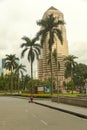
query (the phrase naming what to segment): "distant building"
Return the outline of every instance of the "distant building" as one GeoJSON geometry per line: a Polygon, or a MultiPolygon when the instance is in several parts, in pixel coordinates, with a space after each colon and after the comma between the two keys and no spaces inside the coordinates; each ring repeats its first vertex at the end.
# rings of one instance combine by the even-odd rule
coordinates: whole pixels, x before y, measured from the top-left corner
{"type": "MultiPolygon", "coordinates": [[[[10,72],[9,70],[5,68],[6,60],[4,57],[2,60],[2,71],[4,75],[11,73],[10,72]]],[[[19,60],[16,60],[16,63],[19,64],[19,60]]]]}
{"type": "Polygon", "coordinates": [[[4,75],[8,74],[9,72],[10,71],[5,68],[6,60],[4,57],[2,60],[2,71],[4,75]]]}
{"type": "MultiPolygon", "coordinates": [[[[63,34],[63,45],[61,45],[61,43],[59,39],[57,38],[56,37],[55,42],[52,48],[52,50],[53,52],[55,48],[57,51],[58,56],[58,60],[60,64],[60,70],[58,72],[58,80],[60,84],[61,85],[62,85],[64,80],[65,80],[64,77],[64,73],[65,69],[64,60],[63,62],[64,57],[68,56],[68,43],[66,35],[66,30],[65,25],[60,25],[60,29],[62,30],[63,34]]],[[[51,75],[50,69],[50,65],[48,65],[48,61],[47,57],[49,53],[48,42],[48,36],[47,39],[46,38],[44,45],[43,43],[42,53],[39,60],[38,65],[38,75],[40,80],[44,80],[49,78],[51,75]]],[[[57,9],[53,7],[49,8],[45,13],[44,12],[43,19],[47,18],[45,17],[51,14],[53,14],[54,18],[55,16],[57,20],[58,19],[60,18],[62,21],[64,18],[63,13],[57,9]]],[[[53,74],[53,78],[54,76],[56,80],[57,74],[57,68],[54,61],[52,63],[53,74]]]]}
{"type": "Polygon", "coordinates": [[[1,75],[3,71],[1,67],[0,70],[0,75],[1,75]]]}
{"type": "Polygon", "coordinates": [[[6,61],[4,57],[2,60],[2,69],[6,68],[5,67],[5,65],[6,61]]]}

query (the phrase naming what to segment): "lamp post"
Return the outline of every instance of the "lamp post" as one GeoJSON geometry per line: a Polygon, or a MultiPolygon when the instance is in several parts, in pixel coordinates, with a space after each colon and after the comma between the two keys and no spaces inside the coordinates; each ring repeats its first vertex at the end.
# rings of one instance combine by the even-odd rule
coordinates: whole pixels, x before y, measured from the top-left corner
{"type": "Polygon", "coordinates": [[[87,96],[87,80],[86,78],[85,87],[85,92],[87,96]]]}
{"type": "Polygon", "coordinates": [[[57,86],[57,103],[59,103],[59,92],[58,79],[58,54],[57,49],[58,51],[57,41],[56,43],[56,55],[57,61],[56,65],[57,67],[57,84],[56,82],[57,86]]]}

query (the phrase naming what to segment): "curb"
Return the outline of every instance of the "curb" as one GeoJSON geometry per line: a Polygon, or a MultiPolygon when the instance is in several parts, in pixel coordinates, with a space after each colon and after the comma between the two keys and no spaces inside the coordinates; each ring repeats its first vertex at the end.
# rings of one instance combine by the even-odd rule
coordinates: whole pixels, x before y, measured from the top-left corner
{"type": "Polygon", "coordinates": [[[77,116],[81,118],[87,119],[87,116],[86,115],[75,112],[74,112],[67,110],[55,107],[45,104],[36,102],[34,100],[34,103],[40,105],[51,108],[52,109],[58,110],[63,112],[77,116]]]}

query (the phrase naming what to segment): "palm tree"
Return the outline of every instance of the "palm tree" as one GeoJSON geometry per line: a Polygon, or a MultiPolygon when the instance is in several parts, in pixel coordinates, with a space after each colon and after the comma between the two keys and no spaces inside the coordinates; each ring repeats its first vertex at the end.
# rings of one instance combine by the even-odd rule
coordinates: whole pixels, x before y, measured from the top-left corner
{"type": "Polygon", "coordinates": [[[6,56],[5,60],[6,58],[5,68],[8,69],[11,73],[11,93],[13,89],[13,76],[12,78],[13,73],[17,66],[17,60],[18,60],[20,59],[16,57],[14,53],[13,56],[11,53],[10,55],[6,55],[6,56]]]}
{"type": "Polygon", "coordinates": [[[23,71],[27,72],[26,71],[25,66],[26,68],[26,66],[22,64],[18,65],[17,66],[17,67],[15,71],[16,74],[17,72],[18,76],[20,72],[22,76],[23,75],[23,71]]]}
{"type": "MultiPolygon", "coordinates": [[[[65,69],[66,75],[67,79],[68,77],[67,76],[69,76],[70,74],[71,80],[71,84],[75,84],[73,82],[73,72],[75,68],[75,66],[78,64],[76,63],[78,62],[74,61],[77,57],[73,55],[68,55],[68,56],[64,58],[66,70],[65,69]]],[[[73,94],[73,90],[72,88],[72,92],[73,94]]],[[[73,86],[72,87],[73,89],[73,86]]]]}
{"type": "Polygon", "coordinates": [[[71,78],[72,81],[73,79],[73,69],[74,71],[76,64],[77,66],[77,62],[75,61],[74,60],[78,57],[71,55],[69,55],[64,58],[65,64],[65,66],[68,73],[69,71],[71,78]]]}
{"type": "Polygon", "coordinates": [[[24,48],[21,54],[21,58],[23,58],[25,54],[26,50],[28,53],[27,58],[28,60],[31,64],[31,78],[33,81],[33,63],[35,59],[36,56],[37,60],[39,59],[39,56],[41,52],[40,50],[41,46],[37,43],[36,44],[36,39],[35,38],[33,39],[27,38],[29,37],[24,36],[22,39],[26,42],[22,44],[21,43],[21,48],[24,48]]]}
{"type": "Polygon", "coordinates": [[[42,47],[43,47],[43,45],[45,42],[46,38],[48,38],[48,41],[49,51],[51,55],[51,82],[52,80],[51,87],[51,96],[52,94],[53,84],[52,69],[52,47],[55,41],[56,36],[61,42],[62,45],[63,43],[62,31],[59,29],[59,25],[63,25],[64,23],[64,21],[63,20],[59,20],[58,18],[58,22],[53,15],[54,14],[52,14],[48,16],[44,19],[39,20],[37,23],[37,25],[41,26],[42,27],[40,31],[38,32],[36,37],[37,37],[38,40],[40,36],[40,38],[42,47]]]}
{"type": "MultiPolygon", "coordinates": [[[[28,83],[31,79],[29,75],[27,74],[23,76],[23,89],[25,92],[27,88],[30,89],[33,89],[29,87],[28,83]]],[[[32,91],[33,90],[31,90],[31,91],[32,91]]]]}
{"type": "Polygon", "coordinates": [[[17,73],[18,79],[18,94],[19,92],[19,85],[20,87],[19,82],[19,76],[21,72],[21,78],[23,75],[23,71],[27,72],[26,71],[25,67],[27,66],[21,64],[19,64],[21,65],[17,65],[17,67],[15,71],[16,75],[17,73]]]}

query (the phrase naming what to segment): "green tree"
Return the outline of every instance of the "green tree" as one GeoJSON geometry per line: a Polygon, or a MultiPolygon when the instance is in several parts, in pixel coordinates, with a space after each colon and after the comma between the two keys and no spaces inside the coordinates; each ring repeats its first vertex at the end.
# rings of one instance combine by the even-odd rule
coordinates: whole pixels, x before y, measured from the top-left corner
{"type": "Polygon", "coordinates": [[[17,67],[15,71],[16,75],[17,73],[18,81],[18,92],[19,94],[20,81],[20,75],[21,73],[21,78],[22,80],[23,71],[27,72],[26,71],[25,66],[26,68],[26,66],[22,64],[18,64],[20,65],[17,65],[17,67]]]}
{"type": "Polygon", "coordinates": [[[80,63],[76,65],[74,72],[77,76],[81,76],[79,75],[83,76],[84,80],[87,79],[87,65],[85,64],[80,63]]]}
{"type": "Polygon", "coordinates": [[[74,80],[75,84],[77,87],[78,90],[79,88],[81,93],[83,89],[84,91],[84,87],[87,77],[87,65],[85,64],[80,63],[76,65],[74,72],[74,80]]]}
{"type": "Polygon", "coordinates": [[[74,81],[70,81],[69,84],[69,86],[68,90],[69,88],[72,92],[73,95],[73,90],[75,90],[75,85],[74,81]]]}
{"type": "Polygon", "coordinates": [[[48,38],[48,41],[49,51],[51,55],[51,82],[52,80],[51,87],[51,93],[52,95],[53,84],[52,69],[52,47],[55,41],[55,38],[58,38],[61,42],[62,44],[63,42],[62,32],[59,28],[59,25],[63,25],[64,23],[64,21],[59,19],[58,18],[58,22],[53,15],[54,14],[52,14],[48,16],[44,19],[39,20],[37,23],[37,25],[38,25],[42,27],[41,29],[37,34],[37,38],[38,40],[40,36],[41,44],[42,48],[43,47],[43,43],[44,45],[46,39],[48,38]]]}
{"type": "Polygon", "coordinates": [[[71,79],[72,81],[73,79],[73,72],[75,69],[76,64],[77,66],[77,62],[74,60],[78,57],[71,55],[69,55],[64,58],[66,70],[69,75],[70,73],[71,79]]]}
{"type": "Polygon", "coordinates": [[[4,77],[3,72],[0,76],[0,90],[4,90],[4,86],[5,88],[4,83],[4,77]]]}
{"type": "MultiPolygon", "coordinates": [[[[40,49],[41,46],[37,43],[36,44],[36,39],[34,38],[35,39],[31,39],[25,36],[26,37],[21,38],[26,42],[22,44],[21,43],[21,48],[23,48],[23,50],[21,54],[22,59],[23,58],[25,54],[25,52],[28,52],[27,58],[28,60],[31,64],[31,78],[33,81],[33,63],[35,59],[35,56],[38,61],[40,53],[41,52],[40,49]]],[[[31,91],[32,91],[32,90],[31,89],[31,91]]]]}
{"type": "MultiPolygon", "coordinates": [[[[31,86],[28,85],[28,84],[31,79],[29,75],[27,74],[23,76],[23,89],[24,91],[29,90],[30,90],[31,93],[31,88],[32,90],[31,86]]],[[[31,83],[31,85],[32,85],[32,84],[31,83]]]]}
{"type": "Polygon", "coordinates": [[[65,71],[65,76],[66,78],[71,77],[71,84],[72,92],[73,94],[74,83],[73,78],[75,67],[77,64],[77,62],[75,60],[77,57],[73,55],[69,55],[64,58],[66,70],[65,71]]]}
{"type": "Polygon", "coordinates": [[[11,93],[13,90],[13,79],[12,75],[13,75],[15,68],[16,70],[17,64],[17,60],[18,60],[20,59],[16,57],[14,53],[13,56],[11,53],[10,55],[6,55],[5,61],[6,59],[5,68],[8,69],[11,73],[11,93]]]}

